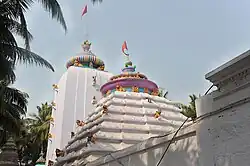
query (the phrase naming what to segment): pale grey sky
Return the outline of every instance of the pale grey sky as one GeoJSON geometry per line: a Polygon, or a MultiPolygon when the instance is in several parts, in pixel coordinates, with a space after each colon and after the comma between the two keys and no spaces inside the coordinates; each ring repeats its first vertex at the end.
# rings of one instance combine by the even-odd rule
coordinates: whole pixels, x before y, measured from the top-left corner
{"type": "Polygon", "coordinates": [[[65,64],[67,60],[81,50],[80,45],[85,39],[85,25],[88,25],[89,37],[93,45],[92,50],[98,56],[105,61],[106,67],[111,73],[118,74],[123,64],[123,58],[121,54],[121,45],[126,39],[133,63],[137,66],[137,70],[145,74],[151,79],[157,82],[159,86],[164,87],[168,90],[170,99],[180,101],[184,103],[188,101],[188,95],[193,93],[198,94],[203,94],[210,85],[204,78],[204,75],[211,70],[241,53],[249,49],[250,37],[250,0],[188,0],[190,1],[182,0],[177,1],[171,0],[104,0],[102,4],[93,6],[88,0],[59,0],[68,26],[68,32],[66,35],[59,24],[55,21],[50,19],[49,15],[38,5],[35,5],[31,11],[27,13],[28,23],[29,28],[34,37],[32,44],[32,50],[51,62],[57,72],[51,72],[43,68],[32,67],[23,65],[17,68],[17,81],[14,85],[30,95],[29,106],[29,111],[32,112],[36,110],[36,105],[46,101],[52,101],[53,97],[52,84],[57,82],[63,73],[66,71],[65,64]],[[85,4],[89,4],[89,11],[85,17],[81,21],[81,11],[85,4]]]}

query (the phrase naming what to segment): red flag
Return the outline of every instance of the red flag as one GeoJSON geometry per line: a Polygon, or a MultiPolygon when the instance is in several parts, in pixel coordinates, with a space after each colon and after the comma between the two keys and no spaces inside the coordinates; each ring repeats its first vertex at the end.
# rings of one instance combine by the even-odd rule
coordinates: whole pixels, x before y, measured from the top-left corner
{"type": "Polygon", "coordinates": [[[87,6],[86,4],[82,12],[82,16],[84,16],[87,12],[87,6]]]}
{"type": "Polygon", "coordinates": [[[122,52],[127,56],[129,56],[127,45],[126,41],[125,40],[122,46],[122,52]]]}

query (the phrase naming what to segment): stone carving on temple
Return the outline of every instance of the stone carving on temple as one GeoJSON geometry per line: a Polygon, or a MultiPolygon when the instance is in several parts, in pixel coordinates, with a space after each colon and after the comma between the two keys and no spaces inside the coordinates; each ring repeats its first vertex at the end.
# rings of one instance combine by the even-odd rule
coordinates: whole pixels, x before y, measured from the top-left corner
{"type": "Polygon", "coordinates": [[[63,157],[65,153],[63,150],[57,149],[55,150],[56,156],[57,157],[63,157]]]}
{"type": "Polygon", "coordinates": [[[103,105],[103,112],[101,113],[106,114],[107,114],[108,110],[107,106],[105,105],[103,105]]]}
{"type": "Polygon", "coordinates": [[[86,124],[82,121],[78,120],[76,122],[77,126],[84,126],[86,124]]]}
{"type": "Polygon", "coordinates": [[[92,85],[95,86],[96,84],[96,76],[94,76],[92,77],[93,81],[92,85]]]}
{"type": "Polygon", "coordinates": [[[161,114],[161,111],[159,110],[157,110],[154,115],[155,118],[159,118],[161,114]]]}
{"type": "Polygon", "coordinates": [[[97,101],[95,96],[93,96],[93,98],[91,102],[93,105],[97,104],[97,101]]]}

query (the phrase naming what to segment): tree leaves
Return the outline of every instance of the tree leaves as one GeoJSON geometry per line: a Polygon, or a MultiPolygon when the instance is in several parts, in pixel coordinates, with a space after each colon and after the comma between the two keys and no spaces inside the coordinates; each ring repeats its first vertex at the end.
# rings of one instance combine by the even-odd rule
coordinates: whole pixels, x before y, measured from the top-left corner
{"type": "MultiPolygon", "coordinates": [[[[9,88],[6,84],[0,83],[0,125],[4,132],[5,134],[6,132],[13,133],[17,135],[18,135],[20,130],[20,124],[21,116],[25,115],[27,111],[27,101],[28,95],[14,88],[9,88]]],[[[0,142],[1,145],[4,142],[0,142]]]]}
{"type": "Polygon", "coordinates": [[[51,14],[52,18],[56,19],[63,27],[66,33],[67,31],[67,26],[65,21],[63,15],[61,8],[58,2],[56,1],[58,0],[36,0],[41,3],[45,9],[47,11],[51,14]]]}
{"type": "Polygon", "coordinates": [[[46,155],[47,150],[48,134],[49,130],[52,111],[52,105],[51,105],[46,102],[40,106],[37,106],[37,113],[30,114],[30,117],[23,120],[23,127],[25,135],[18,140],[20,159],[21,159],[35,163],[39,157],[41,151],[46,155]],[[29,146],[24,146],[27,145],[29,146]]]}
{"type": "Polygon", "coordinates": [[[180,112],[185,116],[190,118],[194,121],[196,118],[197,117],[196,112],[195,100],[198,98],[197,96],[193,94],[194,95],[189,95],[189,97],[191,101],[190,100],[189,105],[186,105],[182,104],[181,107],[182,111],[180,112]]]}

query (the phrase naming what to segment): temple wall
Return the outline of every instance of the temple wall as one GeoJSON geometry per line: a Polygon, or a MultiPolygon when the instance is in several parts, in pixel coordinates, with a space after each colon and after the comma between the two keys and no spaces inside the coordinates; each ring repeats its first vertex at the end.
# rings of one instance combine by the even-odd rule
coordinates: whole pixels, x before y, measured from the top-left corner
{"type": "MultiPolygon", "coordinates": [[[[50,129],[49,133],[54,134],[51,136],[53,137],[49,139],[48,144],[47,150],[47,154],[46,158],[55,159],[56,157],[54,151],[55,148],[56,150],[56,147],[60,147],[60,145],[62,138],[60,136],[62,129],[62,125],[63,115],[63,111],[55,111],[58,110],[63,110],[64,106],[64,103],[60,104],[62,105],[56,104],[56,107],[55,105],[56,110],[53,109],[52,114],[53,119],[54,117],[54,123],[50,125],[50,129]]],[[[54,102],[56,103],[60,103],[60,101],[64,101],[65,99],[65,89],[66,85],[67,73],[65,73],[61,78],[59,81],[58,86],[61,87],[61,90],[57,92],[56,90],[54,93],[54,102]]],[[[48,159],[46,162],[48,163],[48,159]]]]}
{"type": "MultiPolygon", "coordinates": [[[[188,137],[178,141],[170,146],[170,147],[166,155],[162,161],[160,165],[161,166],[197,166],[198,164],[196,140],[196,136],[191,136],[193,137],[188,137]]],[[[163,153],[165,149],[166,144],[165,146],[161,146],[160,148],[149,150],[145,153],[139,154],[134,154],[125,158],[121,159],[122,163],[128,166],[154,166],[159,162],[160,158],[163,153]]],[[[118,165],[116,161],[113,162],[106,165],[107,166],[116,166],[118,165]]]]}
{"type": "MultiPolygon", "coordinates": [[[[167,145],[172,138],[173,134],[165,137],[159,138],[153,138],[125,149],[119,152],[112,153],[112,156],[108,155],[104,156],[97,160],[87,164],[87,166],[96,166],[104,164],[104,166],[114,166],[121,165],[117,162],[121,162],[125,166],[155,166],[160,159],[167,145]],[[113,159],[116,158],[117,160],[113,159]]],[[[196,125],[194,124],[180,131],[175,140],[171,145],[167,153],[159,166],[199,166],[198,154],[198,150],[196,136],[195,131],[196,125]]]]}
{"type": "Polygon", "coordinates": [[[59,148],[63,149],[70,139],[70,132],[76,132],[76,120],[83,120],[90,112],[94,110],[95,106],[91,103],[94,96],[95,96],[97,101],[101,99],[101,94],[99,91],[100,86],[106,82],[111,77],[110,73],[100,71],[93,69],[84,68],[70,67],[67,72],[67,78],[65,92],[65,99],[60,101],[59,101],[58,105],[64,105],[63,110],[56,110],[60,112],[63,111],[63,120],[62,125],[63,133],[61,129],[61,136],[63,139],[60,144],[59,148]],[[93,76],[96,76],[96,84],[97,85],[93,86],[93,76]]]}
{"type": "Polygon", "coordinates": [[[249,128],[250,124],[250,110],[249,112],[250,104],[250,77],[249,73],[250,65],[250,52],[248,51],[237,57],[206,75],[206,78],[219,88],[208,95],[204,96],[197,100],[197,113],[200,118],[198,120],[197,135],[200,152],[199,156],[201,160],[200,166],[212,166],[210,165],[219,166],[250,166],[250,144],[249,140],[250,132],[249,128]]]}
{"type": "Polygon", "coordinates": [[[47,159],[51,160],[55,160],[55,148],[63,149],[66,145],[70,139],[71,132],[76,132],[76,120],[82,120],[87,117],[90,112],[94,110],[95,107],[92,103],[93,96],[95,96],[97,101],[101,99],[102,96],[99,90],[102,85],[107,82],[112,75],[110,73],[88,68],[73,67],[69,67],[66,73],[65,72],[58,84],[58,92],[55,92],[55,97],[54,101],[56,104],[56,110],[53,111],[54,124],[50,124],[50,131],[52,134],[53,138],[49,139],[48,146],[48,152],[47,159]],[[93,76],[96,76],[96,84],[97,85],[93,86],[93,76]]]}
{"type": "MultiPolygon", "coordinates": [[[[225,110],[204,119],[199,123],[199,127],[197,133],[199,140],[200,150],[201,166],[211,166],[211,164],[218,166],[234,166],[238,165],[245,166],[250,166],[250,144],[249,140],[250,132],[249,128],[250,124],[250,111],[249,113],[250,103],[246,102],[239,105],[232,106],[225,110]]],[[[236,98],[240,99],[240,96],[234,96],[233,94],[232,99],[236,98]]],[[[220,100],[222,106],[224,102],[220,100]]],[[[201,101],[206,103],[206,100],[201,101]]]]}

